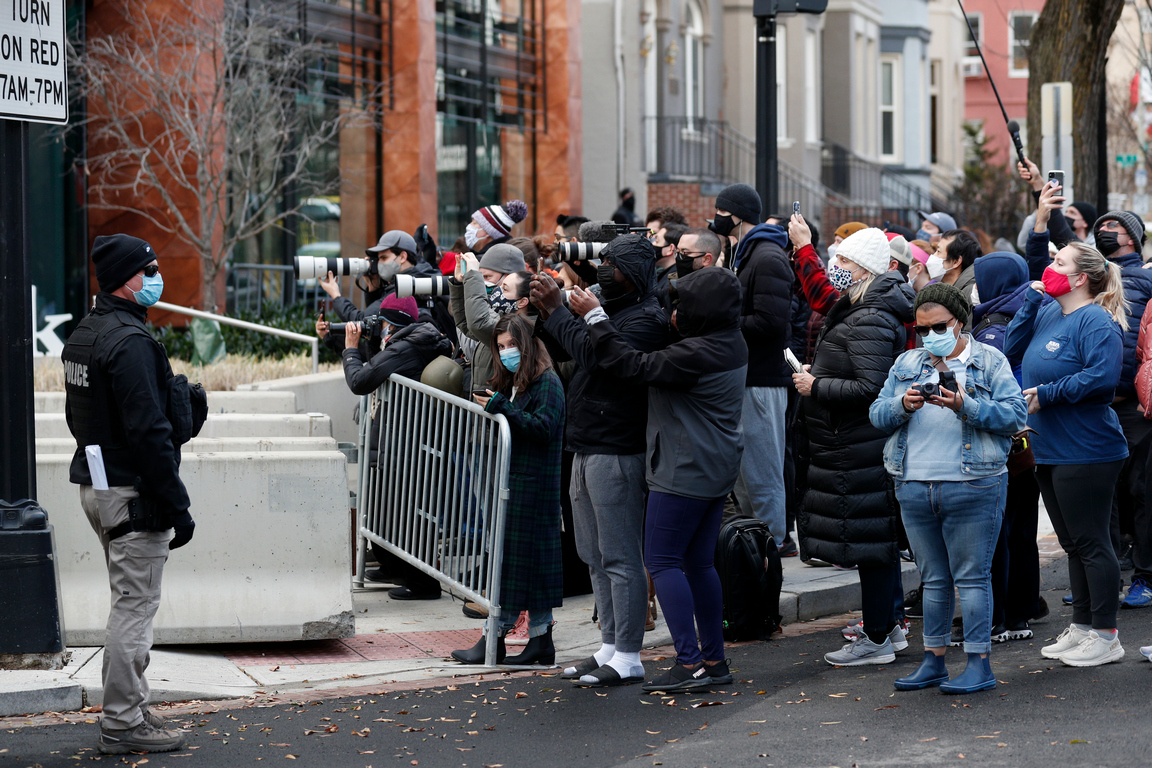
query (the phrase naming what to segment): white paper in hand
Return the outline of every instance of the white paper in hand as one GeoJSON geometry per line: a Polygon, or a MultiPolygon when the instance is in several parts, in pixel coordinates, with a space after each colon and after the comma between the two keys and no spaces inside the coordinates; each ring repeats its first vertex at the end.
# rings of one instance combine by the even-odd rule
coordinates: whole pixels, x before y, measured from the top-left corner
{"type": "Polygon", "coordinates": [[[91,445],[85,447],[85,452],[92,482],[92,487],[96,490],[108,490],[109,488],[104,464],[102,456],[102,451],[100,445],[91,445]]]}
{"type": "Polygon", "coordinates": [[[803,366],[789,348],[784,348],[784,356],[786,361],[793,370],[797,373],[805,372],[803,366]]]}

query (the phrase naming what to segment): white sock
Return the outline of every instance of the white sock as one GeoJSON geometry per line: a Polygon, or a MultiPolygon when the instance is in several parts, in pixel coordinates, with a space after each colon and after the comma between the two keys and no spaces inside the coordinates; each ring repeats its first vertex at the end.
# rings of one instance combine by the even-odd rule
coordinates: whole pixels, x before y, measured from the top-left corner
{"type": "Polygon", "coordinates": [[[640,659],[639,652],[626,653],[617,650],[612,657],[606,664],[616,670],[621,677],[635,677],[644,675],[644,669],[640,659]]]}
{"type": "MultiPolygon", "coordinates": [[[[603,665],[615,655],[615,644],[602,643],[601,648],[592,655],[598,665],[603,665]]],[[[574,674],[576,670],[575,666],[565,668],[564,674],[574,674]]]]}
{"type": "Polygon", "coordinates": [[[1081,624],[1073,623],[1072,626],[1084,632],[1088,632],[1093,628],[1088,624],[1081,624]]]}

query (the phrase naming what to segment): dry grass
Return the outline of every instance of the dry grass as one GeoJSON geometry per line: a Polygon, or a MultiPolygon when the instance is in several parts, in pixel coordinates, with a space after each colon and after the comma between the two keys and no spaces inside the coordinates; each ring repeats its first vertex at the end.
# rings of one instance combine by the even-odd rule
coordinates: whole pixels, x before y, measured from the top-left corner
{"type": "MultiPolygon", "coordinates": [[[[240,385],[302,375],[311,373],[311,354],[307,353],[299,356],[286,357],[280,360],[263,360],[248,356],[228,354],[221,362],[206,366],[194,366],[184,361],[172,360],[173,373],[186,375],[191,382],[200,382],[208,391],[231,391],[240,385]]],[[[63,367],[59,358],[37,358],[35,362],[35,390],[42,392],[64,392],[63,367]]],[[[340,370],[339,363],[322,363],[319,368],[321,373],[340,370]]]]}

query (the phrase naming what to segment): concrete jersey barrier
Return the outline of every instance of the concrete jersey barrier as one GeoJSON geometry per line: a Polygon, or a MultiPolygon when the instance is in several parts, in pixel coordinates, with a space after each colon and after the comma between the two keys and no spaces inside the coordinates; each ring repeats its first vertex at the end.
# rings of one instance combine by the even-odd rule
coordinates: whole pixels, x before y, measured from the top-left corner
{"type": "MultiPolygon", "coordinates": [[[[199,435],[204,438],[268,438],[291,437],[332,437],[332,421],[326,414],[318,413],[296,414],[228,414],[210,413],[199,435]]],[[[65,414],[61,413],[36,413],[35,418],[36,438],[70,438],[71,434],[66,423],[65,414]]]]}
{"type": "MultiPolygon", "coordinates": [[[[238,437],[215,438],[207,437],[197,437],[182,446],[182,453],[257,452],[335,451],[338,447],[336,441],[329,437],[280,437],[272,438],[238,437]]],[[[51,454],[65,454],[72,455],[76,449],[76,442],[73,438],[36,438],[36,455],[51,454]]]]}
{"type": "MultiPolygon", "coordinates": [[[[209,413],[280,414],[297,414],[297,399],[295,393],[290,391],[211,391],[207,393],[209,413]]],[[[35,392],[34,397],[34,409],[36,413],[56,413],[63,414],[65,410],[65,392],[35,392]]]]}

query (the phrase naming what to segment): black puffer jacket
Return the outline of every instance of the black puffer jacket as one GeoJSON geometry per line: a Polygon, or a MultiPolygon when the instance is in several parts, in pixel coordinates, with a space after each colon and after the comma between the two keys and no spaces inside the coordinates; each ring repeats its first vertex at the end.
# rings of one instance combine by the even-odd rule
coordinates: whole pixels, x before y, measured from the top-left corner
{"type": "Polygon", "coordinates": [[[785,361],[783,350],[790,345],[792,300],[795,277],[788,258],[783,249],[787,241],[787,233],[780,226],[763,224],[754,228],[740,241],[733,265],[742,289],[741,327],[749,352],[747,387],[784,387],[792,385],[791,370],[785,361]]]}
{"type": "Polygon", "coordinates": [[[871,425],[867,411],[885,383],[893,362],[904,350],[906,339],[905,323],[913,318],[913,302],[902,289],[899,274],[890,272],[876,277],[863,296],[853,305],[846,294],[836,303],[826,319],[810,372],[815,378],[811,396],[803,398],[801,410],[810,447],[811,463],[798,526],[802,553],[841,566],[873,566],[897,563],[898,512],[891,480],[883,465],[883,447],[888,436],[871,425]]]}
{"type": "MultiPolygon", "coordinates": [[[[565,448],[570,452],[588,454],[628,455],[643,453],[646,447],[645,438],[648,386],[640,379],[623,379],[600,367],[600,359],[590,339],[586,323],[562,306],[544,320],[538,320],[536,328],[554,361],[575,360],[578,366],[568,385],[565,448]]],[[[602,253],[640,290],[604,304],[613,326],[628,345],[641,352],[652,352],[665,346],[669,325],[654,293],[654,253],[651,244],[638,234],[616,238],[602,253]]]]}

